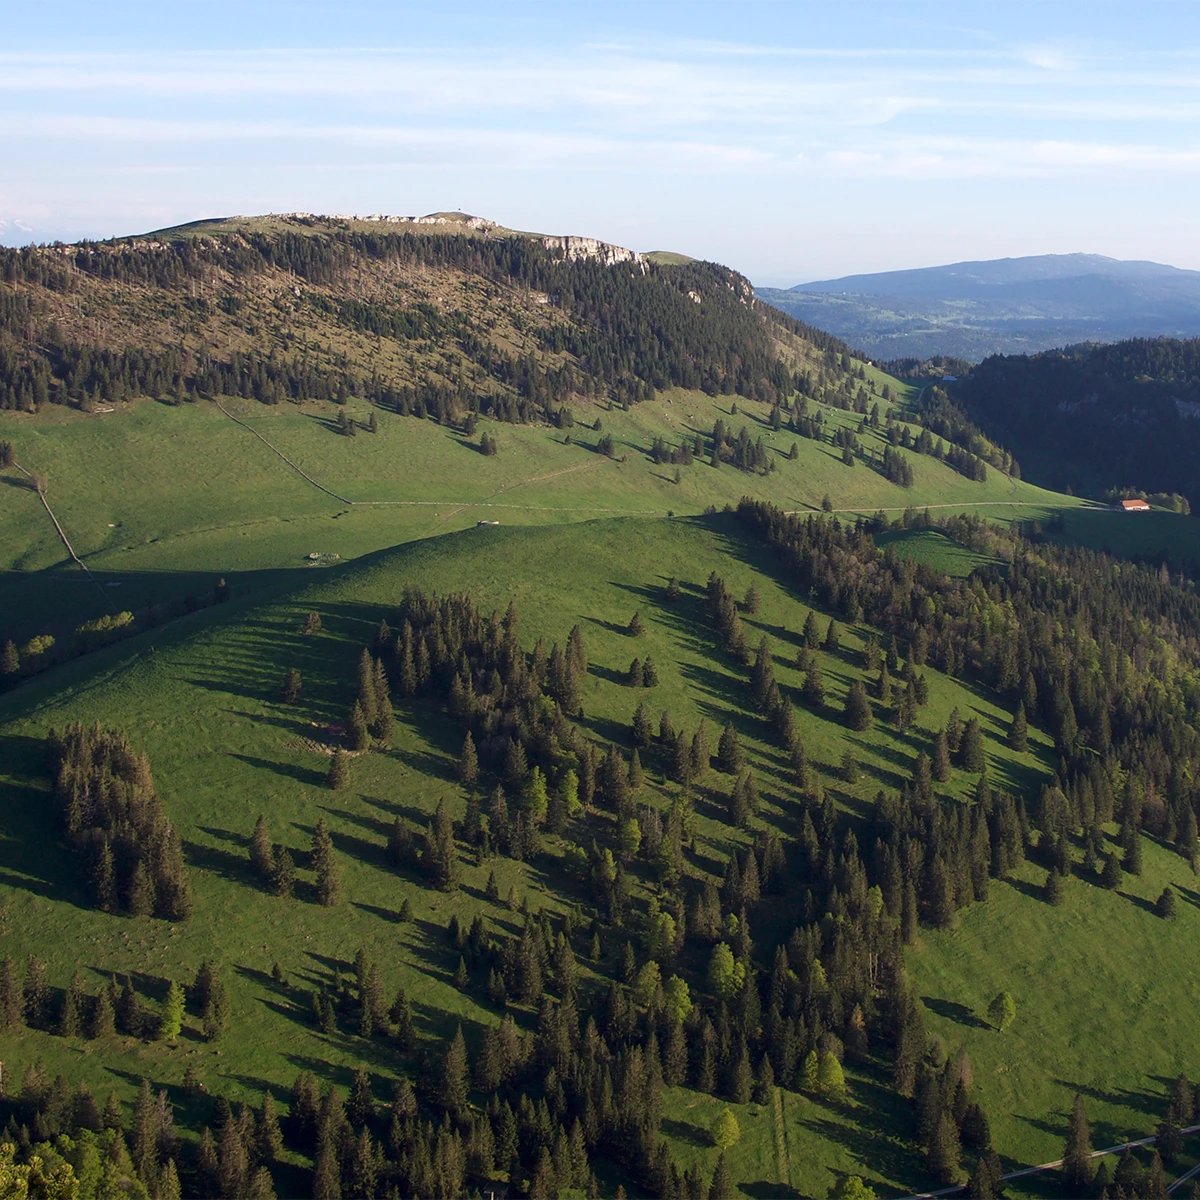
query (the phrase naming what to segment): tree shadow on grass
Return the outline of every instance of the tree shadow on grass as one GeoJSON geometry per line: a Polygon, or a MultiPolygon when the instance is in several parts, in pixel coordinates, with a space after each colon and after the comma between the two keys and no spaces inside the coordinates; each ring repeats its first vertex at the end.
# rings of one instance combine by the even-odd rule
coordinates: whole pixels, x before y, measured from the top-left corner
{"type": "Polygon", "coordinates": [[[992,1028],[986,1022],[982,1020],[969,1008],[963,1004],[939,998],[928,996],[922,996],[921,1000],[927,1009],[942,1017],[969,1028],[992,1028]]]}
{"type": "Polygon", "coordinates": [[[614,685],[626,688],[635,696],[639,694],[638,690],[630,687],[628,681],[629,677],[627,671],[603,666],[596,663],[589,663],[588,674],[593,675],[614,685]]]}
{"type": "Polygon", "coordinates": [[[1136,907],[1152,915],[1157,915],[1154,902],[1125,891],[1118,890],[1117,894],[1131,903],[1136,907]]]}
{"type": "Polygon", "coordinates": [[[380,837],[386,841],[390,835],[393,824],[369,815],[360,815],[343,808],[335,808],[328,805],[317,806],[331,816],[355,825],[380,837]]]}
{"type": "Polygon", "coordinates": [[[741,1182],[737,1185],[740,1191],[758,1200],[792,1200],[792,1198],[803,1198],[805,1194],[781,1183],[766,1181],[756,1181],[754,1182],[741,1182]]]}
{"type": "Polygon", "coordinates": [[[206,845],[186,838],[182,844],[185,860],[189,864],[234,882],[257,888],[258,882],[252,871],[246,854],[235,854],[222,848],[206,845]]]}
{"type": "Polygon", "coordinates": [[[398,911],[375,905],[352,901],[352,907],[381,919],[391,924],[405,924],[398,911]]]}
{"type": "MultiPolygon", "coordinates": [[[[365,803],[379,810],[388,814],[393,818],[402,817],[420,828],[428,821],[432,813],[420,808],[395,801],[360,793],[359,798],[365,803]]],[[[390,833],[391,823],[387,823],[387,828],[390,833]]]]}
{"type": "Polygon", "coordinates": [[[234,752],[231,756],[236,759],[247,764],[294,780],[307,786],[316,787],[324,785],[327,776],[325,771],[321,771],[291,763],[266,760],[258,757],[234,752]]]}
{"type": "MultiPolygon", "coordinates": [[[[1167,1103],[1166,1090],[1175,1080],[1163,1080],[1164,1090],[1162,1094],[1126,1088],[1103,1089],[1092,1085],[1078,1083],[1055,1077],[1053,1082],[1073,1094],[1077,1092],[1081,1095],[1108,1105],[1124,1107],[1157,1119],[1165,1114],[1167,1103]]],[[[1123,1128],[1113,1128],[1114,1136],[1111,1141],[1105,1138],[1103,1144],[1116,1144],[1140,1135],[1130,1134],[1123,1128]]],[[[1101,1140],[1096,1134],[1096,1123],[1092,1122],[1093,1142],[1099,1146],[1101,1140]]],[[[1065,1116],[1061,1132],[1065,1134],[1066,1123],[1065,1116]]]]}
{"type": "MultiPolygon", "coordinates": [[[[382,845],[342,831],[330,829],[329,834],[336,851],[367,865],[378,867],[391,871],[391,865],[386,845],[382,845]]],[[[311,838],[315,833],[317,827],[293,821],[293,827],[311,838]]]]}
{"type": "MultiPolygon", "coordinates": [[[[628,637],[631,645],[636,644],[638,640],[629,634],[628,623],[622,624],[590,616],[583,618],[593,625],[613,633],[628,637]]],[[[589,672],[591,668],[589,663],[589,672]]]]}
{"type": "Polygon", "coordinates": [[[701,1127],[686,1121],[669,1119],[663,1119],[661,1126],[663,1133],[670,1138],[691,1145],[701,1147],[708,1147],[712,1145],[712,1140],[708,1132],[701,1127]]]}
{"type": "Polygon", "coordinates": [[[1015,877],[1009,876],[1001,881],[1027,897],[1032,899],[1045,901],[1043,886],[1015,877]]]}

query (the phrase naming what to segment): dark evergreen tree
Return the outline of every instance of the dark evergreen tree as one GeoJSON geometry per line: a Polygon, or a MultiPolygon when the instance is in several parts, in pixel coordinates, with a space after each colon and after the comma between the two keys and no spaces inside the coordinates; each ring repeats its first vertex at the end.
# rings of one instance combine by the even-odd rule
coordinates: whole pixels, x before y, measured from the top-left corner
{"type": "Polygon", "coordinates": [[[1007,738],[1008,746],[1016,752],[1025,752],[1028,747],[1027,719],[1024,702],[1018,704],[1007,738]]]}
{"type": "Polygon", "coordinates": [[[727,774],[734,774],[740,769],[743,759],[743,752],[735,729],[731,722],[727,722],[723,730],[718,744],[717,759],[718,768],[727,774]]]}
{"type": "Polygon", "coordinates": [[[873,720],[870,704],[864,687],[861,681],[855,680],[848,690],[845,703],[845,717],[847,725],[854,731],[863,732],[871,728],[873,720]]]}
{"type": "Polygon", "coordinates": [[[313,836],[310,863],[315,876],[316,891],[318,903],[328,907],[337,905],[340,901],[341,883],[341,875],[332,839],[323,816],[319,821],[313,836]]]}
{"type": "Polygon", "coordinates": [[[1089,1126],[1081,1096],[1077,1093],[1074,1099],[1064,1150],[1061,1169],[1064,1190],[1068,1196],[1089,1196],[1092,1179],[1092,1145],[1089,1126]]]}
{"type": "Polygon", "coordinates": [[[335,791],[344,790],[349,784],[349,768],[350,756],[339,746],[333,753],[327,778],[328,786],[335,791]]]}

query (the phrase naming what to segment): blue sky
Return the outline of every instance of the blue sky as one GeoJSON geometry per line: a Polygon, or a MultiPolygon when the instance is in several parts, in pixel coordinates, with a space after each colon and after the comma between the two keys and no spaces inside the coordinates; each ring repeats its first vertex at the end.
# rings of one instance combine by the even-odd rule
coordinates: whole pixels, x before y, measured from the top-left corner
{"type": "Polygon", "coordinates": [[[587,234],[641,249],[668,248],[723,261],[765,285],[966,259],[1079,250],[1200,267],[1200,5],[1154,0],[1141,3],[768,3],[283,3],[165,0],[152,4],[0,0],[0,241],[123,235],[205,216],[276,211],[416,214],[458,207],[518,228],[587,234]]]}

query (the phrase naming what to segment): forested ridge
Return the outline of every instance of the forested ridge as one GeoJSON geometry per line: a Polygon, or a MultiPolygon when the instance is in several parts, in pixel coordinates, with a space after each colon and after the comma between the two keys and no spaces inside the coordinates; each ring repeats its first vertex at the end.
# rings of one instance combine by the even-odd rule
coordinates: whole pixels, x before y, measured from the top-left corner
{"type": "Polygon", "coordinates": [[[1200,340],[1133,339],[1109,345],[1083,345],[1026,356],[994,356],[986,359],[950,388],[956,401],[979,427],[1018,456],[1035,483],[1101,497],[1113,489],[1124,494],[1182,494],[1193,507],[1200,498],[1200,420],[1200,340]]]}
{"type": "Polygon", "coordinates": [[[269,404],[310,399],[361,399],[402,411],[477,412],[523,421],[547,418],[574,396],[597,396],[627,405],[672,386],[779,401],[798,389],[835,388],[852,372],[849,347],[754,300],[748,282],[728,269],[704,262],[665,267],[641,260],[607,265],[594,258],[571,258],[531,237],[359,232],[307,227],[302,231],[226,233],[170,240],[148,239],[0,251],[0,406],[32,411],[49,402],[91,407],[145,395],[178,401],[216,394],[248,396],[269,404]]]}

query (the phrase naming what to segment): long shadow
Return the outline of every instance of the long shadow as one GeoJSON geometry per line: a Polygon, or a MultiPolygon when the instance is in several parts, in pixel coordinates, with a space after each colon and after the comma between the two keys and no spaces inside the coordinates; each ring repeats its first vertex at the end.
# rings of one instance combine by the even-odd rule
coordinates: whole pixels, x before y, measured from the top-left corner
{"type": "Polygon", "coordinates": [[[372,816],[356,814],[346,809],[332,807],[328,805],[318,805],[322,810],[339,819],[358,826],[382,838],[386,841],[392,829],[392,823],[384,821],[372,816]]]}
{"type": "MultiPolygon", "coordinates": [[[[1052,1081],[1060,1087],[1106,1104],[1128,1108],[1158,1119],[1165,1114],[1167,1103],[1166,1088],[1175,1083],[1173,1079],[1159,1079],[1164,1085],[1164,1092],[1160,1094],[1124,1088],[1106,1089],[1057,1078],[1052,1081]]],[[[1116,1129],[1116,1136],[1104,1144],[1117,1144],[1128,1139],[1125,1129],[1116,1129]]]]}
{"type": "Polygon", "coordinates": [[[375,905],[352,901],[352,907],[356,908],[371,915],[376,916],[392,924],[403,924],[399,911],[375,905]]]}
{"type": "Polygon", "coordinates": [[[969,1028],[979,1028],[986,1029],[991,1027],[982,1020],[969,1008],[963,1004],[939,998],[922,995],[921,1000],[928,1009],[938,1015],[969,1028]]]}
{"type": "Polygon", "coordinates": [[[628,626],[613,622],[603,619],[590,616],[585,616],[585,620],[591,624],[611,632],[629,637],[631,644],[636,644],[636,639],[629,634],[628,626]]]}
{"type": "MultiPolygon", "coordinates": [[[[588,673],[615,685],[625,687],[629,687],[627,671],[610,668],[594,663],[588,663],[588,673]]],[[[636,693],[636,688],[630,690],[636,693]]]]}
{"type": "Polygon", "coordinates": [[[313,769],[285,762],[274,762],[254,756],[233,752],[232,757],[253,766],[294,780],[310,787],[320,787],[325,781],[325,774],[313,769]]]}
{"type": "Polygon", "coordinates": [[[1041,886],[1028,881],[1010,876],[1002,881],[1029,898],[1040,900],[1044,899],[1044,893],[1041,886]]]}
{"type": "Polygon", "coordinates": [[[186,862],[235,882],[257,887],[258,881],[254,876],[247,857],[243,854],[234,854],[227,850],[203,844],[190,839],[184,839],[182,845],[186,862]]]}
{"type": "Polygon", "coordinates": [[[1156,915],[1156,910],[1154,902],[1148,900],[1128,892],[1118,890],[1117,894],[1131,903],[1136,907],[1152,915],[1156,915]]]}
{"type": "MultiPolygon", "coordinates": [[[[400,817],[419,827],[428,821],[432,814],[423,809],[396,801],[360,793],[358,798],[365,803],[389,815],[394,819],[400,817]]],[[[391,823],[387,823],[387,827],[390,832],[391,823]]]]}

